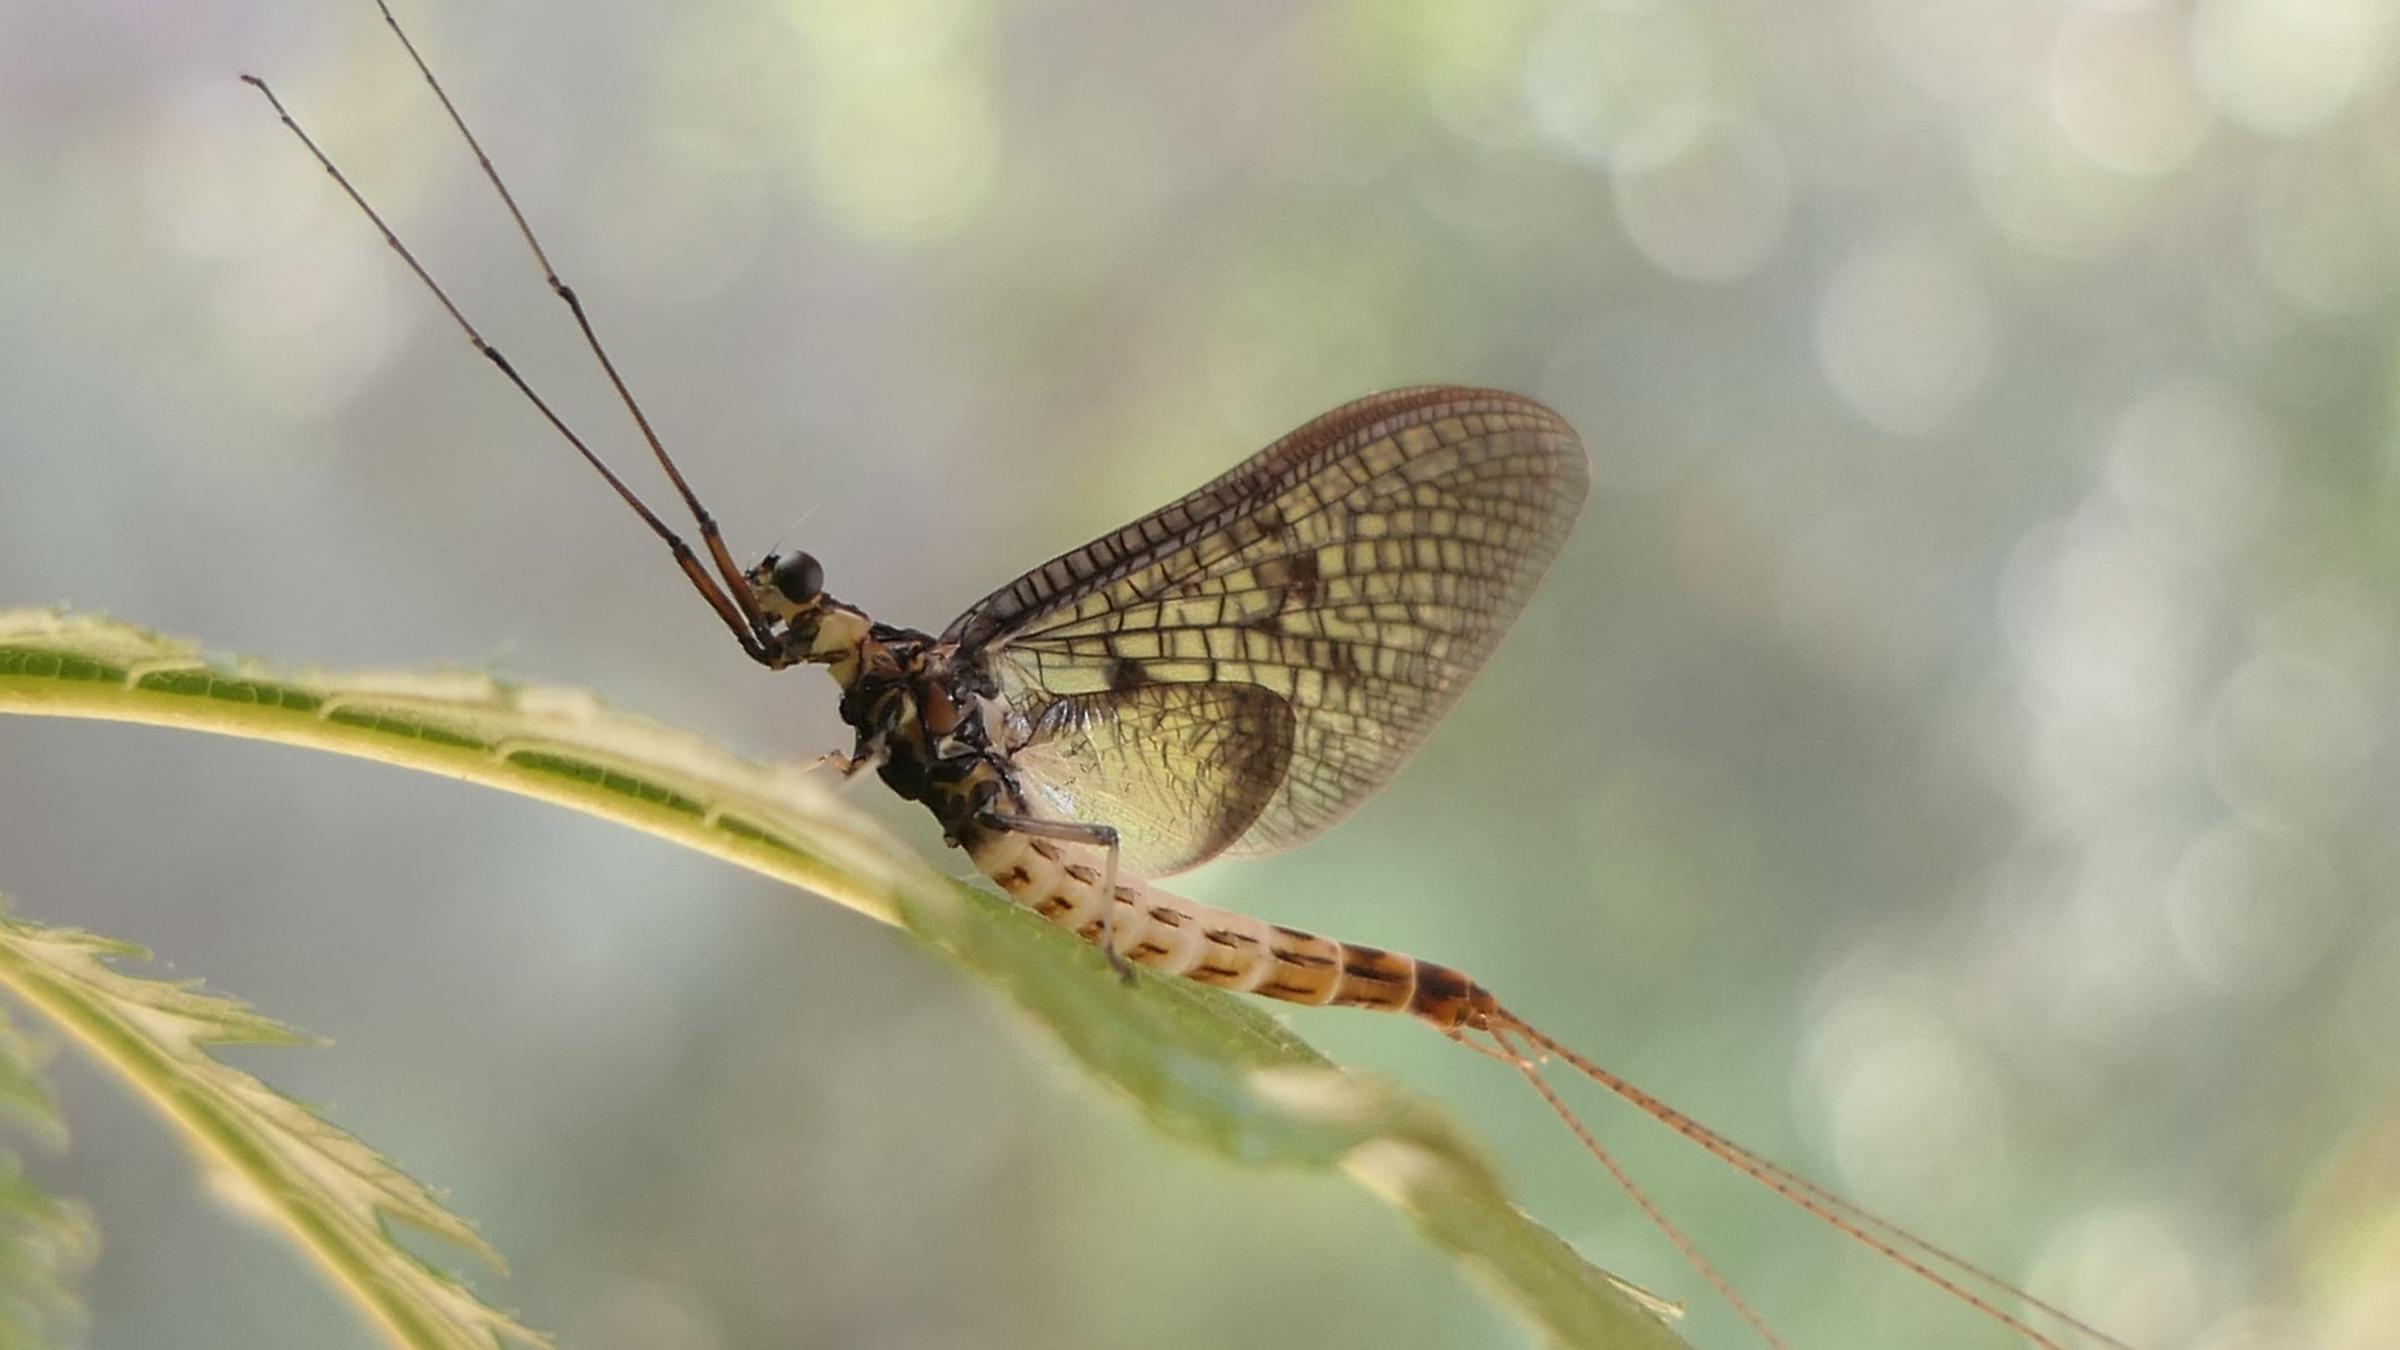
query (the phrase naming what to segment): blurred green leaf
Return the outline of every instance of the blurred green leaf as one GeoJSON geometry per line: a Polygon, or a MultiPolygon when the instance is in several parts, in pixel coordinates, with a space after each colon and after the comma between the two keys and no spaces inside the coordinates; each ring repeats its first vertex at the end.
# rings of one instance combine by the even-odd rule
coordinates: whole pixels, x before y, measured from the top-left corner
{"type": "Polygon", "coordinates": [[[1404,1213],[1469,1274],[1556,1344],[1601,1347],[1676,1347],[1653,1301],[1589,1263],[1512,1204],[1483,1156],[1439,1108],[1385,1081],[1335,1068],[1254,1006],[1200,986],[1145,974],[1130,990],[1109,977],[1097,951],[991,893],[947,879],[799,770],[748,763],[691,736],[608,708],[583,691],[507,685],[473,674],[284,674],[248,663],[207,661],[196,647],[104,620],[49,611],[0,611],[0,711],[154,723],[324,749],[470,780],[610,818],[794,884],[911,931],[961,970],[993,984],[1098,1078],[1128,1095],[1161,1130],[1240,1161],[1324,1169],[1340,1166],[1404,1213]]]}
{"type": "MultiPolygon", "coordinates": [[[[17,1152],[0,1147],[0,1345],[44,1345],[79,1341],[85,1317],[80,1299],[68,1281],[88,1266],[98,1249],[98,1232],[83,1206],[51,1196],[25,1176],[17,1152]]],[[[50,1048],[25,1035],[4,1013],[0,1013],[0,1113],[47,1146],[63,1145],[67,1134],[42,1072],[50,1048]]]]}
{"type": "MultiPolygon", "coordinates": [[[[548,1346],[549,1340],[479,1301],[458,1279],[414,1257],[395,1242],[384,1221],[394,1217],[461,1246],[497,1267],[500,1259],[467,1224],[367,1146],[251,1076],[212,1057],[210,1047],[240,1043],[298,1044],[305,1039],[229,999],[202,993],[193,983],[142,979],[114,968],[114,960],[148,958],[140,948],[74,930],[50,928],[0,914],[0,982],[71,1035],[158,1108],[213,1169],[222,1193],[275,1223],[388,1333],[394,1344],[428,1350],[473,1350],[504,1345],[548,1346]]],[[[0,1211],[12,1207],[15,1196],[0,1187],[0,1211]]]]}

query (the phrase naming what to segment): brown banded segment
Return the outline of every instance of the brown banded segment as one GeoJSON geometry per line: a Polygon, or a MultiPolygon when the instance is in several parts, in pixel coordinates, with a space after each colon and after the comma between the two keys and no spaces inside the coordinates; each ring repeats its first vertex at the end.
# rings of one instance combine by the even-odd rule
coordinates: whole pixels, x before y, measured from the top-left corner
{"type": "Polygon", "coordinates": [[[1416,965],[1416,990],[1405,1010],[1446,1031],[1465,1026],[1480,1026],[1499,1006],[1491,994],[1470,978],[1455,969],[1432,962],[1418,961],[1416,965]]]}
{"type": "MultiPolygon", "coordinates": [[[[1482,1026],[1498,1009],[1490,994],[1457,970],[1365,944],[1345,944],[1324,936],[1181,900],[1138,880],[1119,884],[1113,897],[1115,934],[1128,960],[1202,983],[1299,1003],[1410,1012],[1445,1030],[1482,1026]]],[[[1014,840],[979,852],[979,859],[1015,900],[1055,923],[1072,926],[1083,940],[1097,942],[1103,932],[1088,849],[1058,847],[1045,840],[1014,840]],[[1035,849],[1058,865],[1040,881],[1018,860],[1035,849]]]]}
{"type": "Polygon", "coordinates": [[[1187,977],[1203,983],[1236,988],[1250,987],[1265,957],[1263,946],[1249,935],[1225,928],[1209,928],[1202,931],[1203,948],[1201,956],[1187,972],[1187,977]]]}
{"type": "Polygon", "coordinates": [[[1251,991],[1261,996],[1311,1005],[1324,1005],[1333,994],[1337,977],[1332,971],[1300,971],[1288,966],[1278,965],[1277,974],[1251,991]]]}
{"type": "Polygon", "coordinates": [[[1253,991],[1260,995],[1321,1006],[1333,1000],[1340,986],[1341,944],[1329,938],[1277,925],[1273,930],[1277,940],[1268,948],[1274,964],[1272,974],[1253,991]]]}
{"type": "Polygon", "coordinates": [[[1343,945],[1332,939],[1310,932],[1277,925],[1272,930],[1280,940],[1272,945],[1272,951],[1278,959],[1305,967],[1330,969],[1338,966],[1343,945]]]}
{"type": "Polygon", "coordinates": [[[1284,963],[1314,970],[1332,968],[1339,964],[1342,944],[1309,932],[1276,925],[1273,931],[1285,941],[1270,947],[1275,958],[1284,963]]]}
{"type": "Polygon", "coordinates": [[[1413,957],[1359,944],[1342,944],[1341,979],[1333,1004],[1381,1010],[1407,1010],[1416,996],[1418,961],[1413,957]]]}

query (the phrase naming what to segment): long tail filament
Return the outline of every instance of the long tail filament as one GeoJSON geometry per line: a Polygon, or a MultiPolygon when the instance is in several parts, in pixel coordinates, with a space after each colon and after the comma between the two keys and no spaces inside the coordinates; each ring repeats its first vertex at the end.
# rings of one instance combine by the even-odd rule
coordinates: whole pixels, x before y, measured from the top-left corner
{"type": "Polygon", "coordinates": [[[1480,1018],[1482,1025],[1452,1031],[1453,1039],[1514,1066],[1574,1135],[1703,1276],[1771,1346],[1785,1344],[1732,1289],[1727,1281],[1637,1187],[1542,1075],[1539,1060],[1554,1057],[1822,1221],[2046,1350],[2064,1350],[2062,1344],[1967,1286],[1971,1283],[2012,1297],[2105,1346],[2131,1350],[2127,1344],[1967,1260],[1855,1205],[1824,1187],[1744,1147],[1574,1051],[1502,1008],[1480,1018]],[[1522,1054],[1511,1037],[1521,1038],[1541,1052],[1539,1059],[1522,1054]],[[1470,1029],[1491,1037],[1493,1047],[1466,1039],[1470,1029]]]}
{"type": "Polygon", "coordinates": [[[1788,1346],[1689,1237],[1673,1223],[1562,1099],[1541,1073],[1538,1062],[1519,1052],[1501,1029],[1488,1029],[1497,1047],[1469,1039],[1465,1031],[1451,1031],[1452,1038],[1468,1048],[1505,1063],[1518,1070],[1644,1215],[1674,1244],[1685,1259],[1775,1350],[1788,1350],[1788,1346]]]}

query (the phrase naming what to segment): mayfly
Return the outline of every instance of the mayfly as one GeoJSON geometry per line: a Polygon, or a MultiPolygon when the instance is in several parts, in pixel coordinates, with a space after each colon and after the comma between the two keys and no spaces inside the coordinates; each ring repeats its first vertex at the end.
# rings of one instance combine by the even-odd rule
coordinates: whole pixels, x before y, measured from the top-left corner
{"type": "Polygon", "coordinates": [[[1135,967],[1273,999],[1408,1013],[1518,1071],[1650,1219],[1769,1345],[1784,1342],[1628,1176],[1542,1075],[1545,1061],[1560,1060],[1823,1221],[2034,1343],[2061,1349],[2026,1319],[2041,1316],[2109,1346],[2124,1343],[1722,1136],[1543,1033],[1460,970],[1178,898],[1149,881],[1222,857],[1262,855],[1306,842],[1340,820],[1395,775],[1461,693],[1527,601],[1569,534],[1588,490],[1588,453],[1567,421],[1532,399],[1487,389],[1429,385],[1370,395],[1315,418],[1196,491],[1004,584],[935,634],[881,623],[827,591],[820,561],[798,550],[739,566],[464,119],[387,7],[382,15],[467,144],[698,529],[696,551],[603,461],[471,322],[259,77],[244,76],[482,354],[650,529],[745,653],[767,669],[821,664],[841,688],[840,717],[857,733],[843,772],[871,769],[900,796],[926,805],[953,844],[1015,901],[1098,946],[1126,979],[1135,967]]]}

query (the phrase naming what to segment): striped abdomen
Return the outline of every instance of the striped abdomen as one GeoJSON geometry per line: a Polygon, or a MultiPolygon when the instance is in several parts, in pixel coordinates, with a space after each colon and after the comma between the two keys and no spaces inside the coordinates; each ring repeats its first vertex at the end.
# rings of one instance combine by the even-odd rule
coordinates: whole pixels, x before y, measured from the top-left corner
{"type": "MultiPolygon", "coordinates": [[[[1481,1027],[1498,1006],[1489,993],[1459,971],[1412,957],[1266,923],[1254,917],[1198,904],[1129,876],[1120,876],[1115,887],[1112,944],[1125,960],[1160,972],[1246,993],[1319,1006],[1350,1006],[1414,1014],[1443,1029],[1481,1027]]],[[[974,841],[970,854],[978,867],[1022,906],[1096,944],[1103,934],[1102,854],[1091,847],[994,831],[974,841]]]]}

